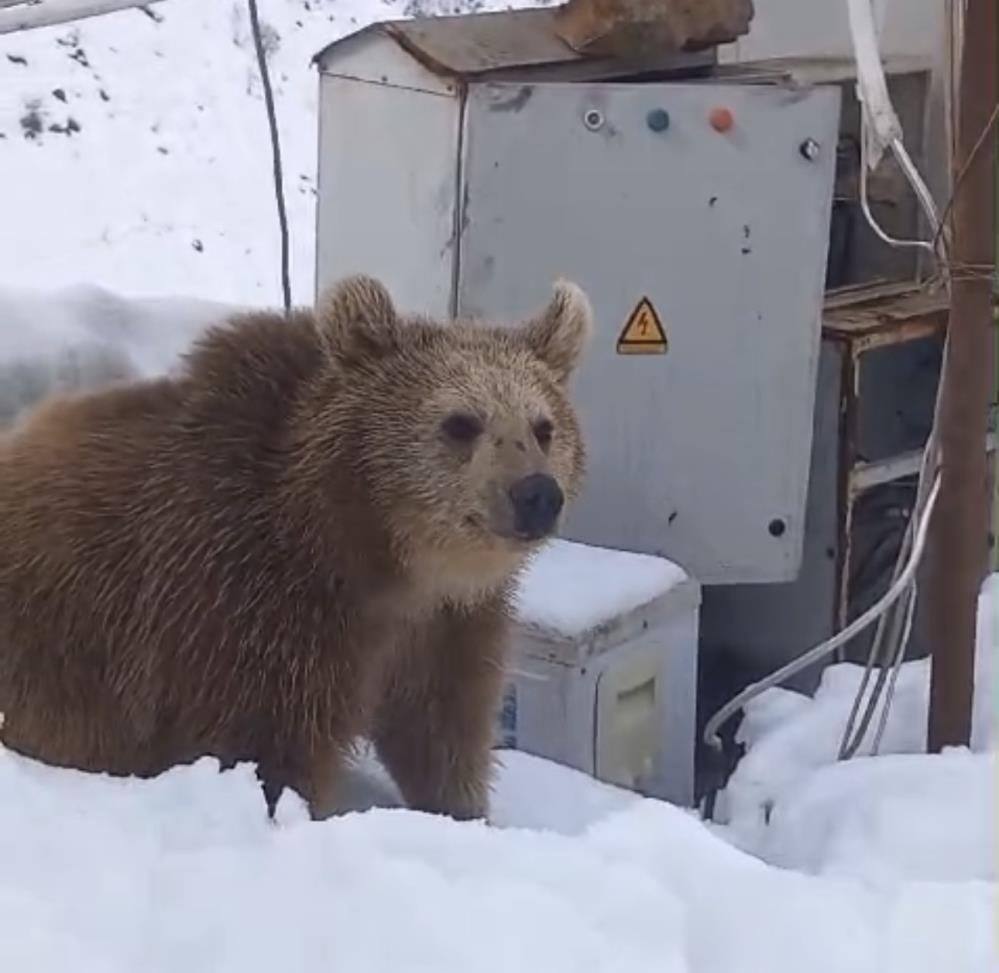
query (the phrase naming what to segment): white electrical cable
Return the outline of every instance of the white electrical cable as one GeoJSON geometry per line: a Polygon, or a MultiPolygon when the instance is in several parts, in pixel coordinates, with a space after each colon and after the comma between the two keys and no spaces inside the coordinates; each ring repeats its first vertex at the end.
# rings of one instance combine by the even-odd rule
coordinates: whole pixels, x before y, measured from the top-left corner
{"type": "MultiPolygon", "coordinates": [[[[888,592],[882,598],[840,632],[737,695],[714,714],[705,727],[704,742],[720,751],[722,744],[717,730],[750,700],[831,654],[873,623],[878,622],[861,685],[844,733],[839,756],[852,756],[860,748],[882,692],[888,689],[874,743],[875,752],[884,732],[898,674],[912,630],[916,596],[915,576],[923,554],[930,521],[939,491],[941,458],[937,438],[938,420],[945,378],[949,340],[945,337],[944,360],[937,391],[933,422],[922,456],[915,501],[888,592]],[[891,664],[890,677],[884,666],[871,695],[857,733],[850,737],[873,670],[884,647],[884,661],[891,664]],[[934,471],[932,486],[928,487],[930,470],[934,471]],[[890,616],[893,607],[903,614],[890,616]]],[[[901,127],[891,102],[877,44],[871,0],[846,0],[858,75],[857,96],[861,106],[861,208],[873,231],[888,245],[896,247],[919,247],[933,254],[943,274],[947,274],[946,243],[933,197],[904,146],[901,127]],[[933,242],[896,240],[881,229],[871,213],[867,196],[867,170],[875,168],[886,149],[891,150],[917,199],[933,234],[933,242]]]]}
{"type": "MultiPolygon", "coordinates": [[[[865,125],[861,133],[860,146],[861,154],[860,189],[860,203],[863,214],[872,230],[884,243],[897,248],[916,248],[924,250],[936,258],[937,254],[933,241],[921,240],[900,240],[889,235],[878,223],[870,208],[868,192],[869,146],[871,140],[868,134],[869,130],[865,125]]],[[[892,150],[905,172],[907,167],[902,164],[901,158],[911,161],[903,146],[898,142],[899,150],[895,149],[896,143],[892,143],[892,150]]]]}
{"type": "Polygon", "coordinates": [[[729,718],[749,701],[764,691],[777,685],[806,667],[822,659],[865,629],[884,614],[909,587],[917,569],[925,546],[931,513],[936,502],[940,485],[940,476],[938,471],[928,498],[926,512],[917,529],[912,550],[903,571],[882,598],[836,635],[741,692],[726,704],[708,721],[704,734],[705,742],[717,750],[721,749],[722,743],[717,731],[729,718]]]}
{"type": "MultiPolygon", "coordinates": [[[[844,731],[839,753],[840,759],[849,759],[861,749],[881,696],[886,694],[873,744],[873,752],[877,752],[885,730],[895,686],[912,630],[917,592],[914,580],[911,588],[900,600],[891,616],[886,612],[879,622],[867,659],[864,675],[844,731]],[[854,729],[874,667],[880,663],[880,671],[858,726],[854,729]]],[[[869,159],[864,157],[865,146],[873,139],[883,138],[888,129],[877,130],[877,121],[868,115],[869,103],[861,103],[862,139],[861,203],[864,214],[872,228],[884,241],[894,246],[916,246],[931,252],[935,259],[945,286],[949,286],[948,244],[933,197],[899,137],[891,138],[888,144],[917,199],[932,233],[932,242],[895,240],[887,236],[876,223],[866,202],[866,177],[869,159]]],[[[930,468],[938,468],[942,462],[937,437],[941,404],[944,389],[949,341],[945,335],[943,361],[938,384],[932,426],[924,450],[918,478],[916,499],[893,577],[897,577],[906,556],[914,524],[918,525],[931,514],[927,507],[927,484],[930,468]]],[[[873,28],[869,0],[847,0],[851,14],[851,30],[856,23],[861,33],[873,28]],[[854,16],[862,6],[866,7],[868,26],[862,16],[854,16]]],[[[865,40],[854,33],[854,44],[857,51],[865,47],[865,40]]],[[[883,86],[867,82],[863,90],[878,92],[883,86]]],[[[884,76],[879,62],[874,69],[884,76]]],[[[861,69],[858,55],[858,74],[861,69]]]]}
{"type": "Polygon", "coordinates": [[[903,135],[902,128],[890,98],[880,56],[871,0],[846,0],[850,32],[857,68],[857,97],[862,109],[867,115],[871,123],[871,132],[875,142],[875,152],[870,158],[872,169],[878,164],[884,151],[894,142],[901,142],[903,135]]]}
{"type": "Polygon", "coordinates": [[[890,147],[905,175],[919,202],[930,225],[935,228],[940,228],[940,216],[933,198],[903,142],[899,139],[894,141],[890,147]]]}
{"type": "MultiPolygon", "coordinates": [[[[880,748],[886,729],[897,682],[903,661],[905,652],[913,627],[918,586],[917,582],[913,581],[907,607],[902,637],[899,641],[893,662],[879,721],[872,744],[871,752],[874,756],[880,752],[880,748]]],[[[862,733],[858,738],[858,749],[863,737],[862,733]]]]}
{"type": "MultiPolygon", "coordinates": [[[[892,625],[887,638],[888,645],[897,642],[892,664],[891,688],[897,678],[911,631],[915,605],[915,582],[912,589],[905,597],[899,610],[906,613],[900,637],[897,633],[897,616],[893,616],[889,622],[887,615],[880,619],[866,662],[864,674],[845,727],[839,753],[840,760],[854,756],[861,746],[886,680],[886,672],[883,668],[861,721],[860,728],[854,734],[854,728],[869,681],[881,654],[881,649],[888,626],[892,625]]],[[[937,445],[937,432],[946,370],[944,366],[939,380],[931,429],[922,455],[917,484],[916,497],[892,577],[897,578],[911,545],[915,525],[927,517],[927,486],[930,468],[940,466],[941,458],[937,445]]],[[[887,709],[878,730],[875,745],[879,742],[887,719],[887,709]]],[[[944,361],[949,346],[945,340],[944,361]]]]}
{"type": "Polygon", "coordinates": [[[880,56],[871,0],[846,0],[849,24],[857,69],[856,95],[862,112],[860,198],[862,211],[873,231],[886,244],[896,247],[917,247],[937,256],[934,243],[940,236],[935,232],[931,241],[904,241],[893,238],[880,227],[870,210],[867,191],[868,170],[876,169],[886,149],[892,153],[917,197],[931,227],[935,231],[940,221],[933,199],[904,145],[902,127],[890,98],[880,56]]]}

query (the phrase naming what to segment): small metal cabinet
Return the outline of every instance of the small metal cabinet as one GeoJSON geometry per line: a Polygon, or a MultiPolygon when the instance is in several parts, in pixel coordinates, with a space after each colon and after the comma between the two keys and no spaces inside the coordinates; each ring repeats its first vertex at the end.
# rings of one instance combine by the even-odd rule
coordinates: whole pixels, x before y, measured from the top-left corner
{"type": "Polygon", "coordinates": [[[551,32],[551,11],[533,10],[375,25],[332,45],[318,56],[321,78],[317,283],[320,289],[345,274],[361,271],[381,276],[403,307],[428,313],[486,315],[512,321],[542,306],[560,274],[579,282],[593,302],[599,327],[574,386],[589,451],[588,480],[566,523],[565,537],[587,543],[667,556],[705,584],[782,581],[793,578],[800,565],[840,101],[836,87],[721,82],[712,76],[713,53],[686,54],[641,67],[580,59],[551,32]]]}
{"type": "Polygon", "coordinates": [[[675,565],[658,558],[564,542],[549,545],[523,575],[511,649],[512,667],[499,719],[497,743],[571,766],[606,782],[687,806],[694,804],[694,762],[700,586],[675,565]]]}

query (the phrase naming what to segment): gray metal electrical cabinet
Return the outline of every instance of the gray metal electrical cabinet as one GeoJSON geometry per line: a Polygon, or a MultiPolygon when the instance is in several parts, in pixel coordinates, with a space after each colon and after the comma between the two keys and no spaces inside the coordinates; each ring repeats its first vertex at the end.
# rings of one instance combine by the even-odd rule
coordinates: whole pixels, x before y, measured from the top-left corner
{"type": "Polygon", "coordinates": [[[544,304],[558,275],[578,281],[593,301],[598,330],[574,386],[590,454],[587,485],[565,524],[567,539],[669,557],[704,584],[781,581],[795,577],[801,557],[840,97],[837,88],[723,82],[710,76],[713,56],[687,54],[640,70],[579,59],[551,33],[549,10],[379,24],[335,43],[318,56],[321,78],[317,288],[353,271],[379,275],[408,310],[519,318],[544,304]],[[683,68],[700,69],[701,77],[661,80],[683,68]]]}

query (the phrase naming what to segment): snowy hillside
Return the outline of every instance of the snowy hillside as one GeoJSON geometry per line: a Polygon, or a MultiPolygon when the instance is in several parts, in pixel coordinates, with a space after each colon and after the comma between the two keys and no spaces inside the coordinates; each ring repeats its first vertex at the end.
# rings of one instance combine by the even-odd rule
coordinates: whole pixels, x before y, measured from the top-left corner
{"type": "MultiPolygon", "coordinates": [[[[86,282],[133,295],[179,294],[244,304],[278,303],[280,249],[272,185],[270,143],[245,0],[167,0],[146,9],[132,9],[90,20],[0,38],[0,284],[47,288],[86,282]]],[[[258,0],[278,109],[292,237],[292,282],[295,301],[312,299],[318,78],[310,59],[331,41],[374,20],[424,13],[545,5],[545,0],[483,3],[479,0],[258,0]]]]}

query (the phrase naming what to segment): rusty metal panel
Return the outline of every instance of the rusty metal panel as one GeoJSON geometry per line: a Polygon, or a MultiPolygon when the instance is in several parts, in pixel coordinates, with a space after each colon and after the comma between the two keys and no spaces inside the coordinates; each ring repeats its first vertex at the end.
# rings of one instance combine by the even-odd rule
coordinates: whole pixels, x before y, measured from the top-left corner
{"type": "Polygon", "coordinates": [[[367,35],[382,35],[402,47],[410,56],[433,72],[456,77],[468,77],[508,68],[548,65],[579,60],[580,56],[569,48],[553,30],[553,11],[545,8],[483,14],[436,17],[379,22],[335,42],[318,54],[316,58],[323,67],[334,63],[340,49],[357,38],[367,35]]]}
{"type": "Polygon", "coordinates": [[[473,76],[514,66],[521,67],[552,64],[578,59],[578,55],[566,46],[553,30],[553,11],[546,9],[533,9],[521,11],[467,16],[425,18],[387,23],[384,29],[416,58],[436,70],[456,75],[473,76]]]}
{"type": "Polygon", "coordinates": [[[655,51],[696,49],[734,41],[747,33],[754,13],[753,0],[569,0],[556,13],[555,30],[575,50],[581,53],[618,57],[647,56],[655,51]]]}
{"type": "Polygon", "coordinates": [[[549,9],[527,9],[491,13],[380,22],[335,42],[316,55],[322,69],[335,72],[342,53],[362,39],[375,38],[390,40],[426,69],[442,77],[468,79],[493,78],[513,74],[522,77],[541,72],[548,77],[602,78],[643,71],[669,71],[707,67],[717,63],[714,50],[682,51],[675,48],[657,48],[641,58],[585,56],[573,50],[558,34],[555,28],[556,11],[549,9]]]}

